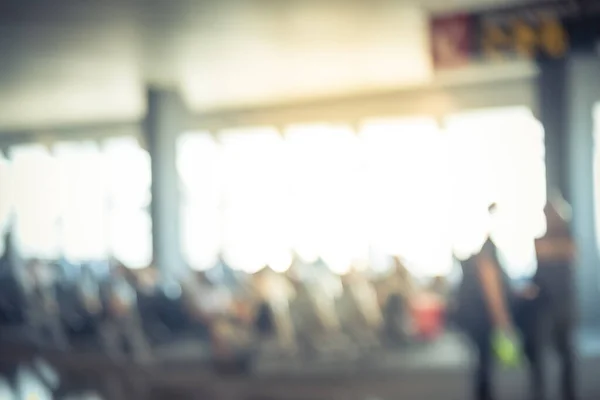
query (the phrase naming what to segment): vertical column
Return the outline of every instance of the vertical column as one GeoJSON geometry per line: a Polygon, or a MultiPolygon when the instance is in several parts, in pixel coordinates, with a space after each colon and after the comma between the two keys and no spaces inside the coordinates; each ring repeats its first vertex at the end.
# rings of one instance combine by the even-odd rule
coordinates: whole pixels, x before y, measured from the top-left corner
{"type": "Polygon", "coordinates": [[[572,228],[579,251],[577,270],[578,293],[582,324],[586,326],[594,325],[600,322],[599,294],[600,282],[600,259],[596,240],[593,160],[594,154],[593,129],[593,108],[595,101],[600,100],[600,81],[596,78],[600,73],[600,61],[594,54],[588,53],[584,54],[576,53],[563,60],[541,60],[538,88],[540,115],[545,131],[547,185],[549,194],[558,189],[573,208],[572,228]]]}
{"type": "Polygon", "coordinates": [[[560,191],[566,199],[570,200],[567,186],[568,178],[568,163],[567,144],[568,140],[567,127],[568,120],[566,91],[567,87],[567,63],[566,59],[552,60],[546,59],[539,62],[540,70],[538,81],[539,115],[544,127],[545,135],[545,151],[547,191],[549,196],[555,190],[560,191]]]}
{"type": "Polygon", "coordinates": [[[149,89],[147,100],[147,116],[145,122],[145,130],[149,152],[151,157],[152,181],[152,201],[151,205],[154,263],[160,270],[166,273],[176,273],[182,271],[184,265],[180,249],[180,222],[179,203],[180,199],[178,174],[176,166],[176,141],[178,136],[184,128],[187,116],[185,106],[179,94],[173,91],[154,89],[149,89]]]}
{"type": "Polygon", "coordinates": [[[595,219],[596,211],[594,193],[594,132],[593,106],[600,98],[600,58],[591,52],[583,54],[574,54],[568,59],[567,80],[568,145],[566,150],[568,161],[568,191],[573,209],[573,220],[572,225],[579,249],[578,281],[583,323],[587,325],[597,325],[600,321],[600,262],[595,219]]]}

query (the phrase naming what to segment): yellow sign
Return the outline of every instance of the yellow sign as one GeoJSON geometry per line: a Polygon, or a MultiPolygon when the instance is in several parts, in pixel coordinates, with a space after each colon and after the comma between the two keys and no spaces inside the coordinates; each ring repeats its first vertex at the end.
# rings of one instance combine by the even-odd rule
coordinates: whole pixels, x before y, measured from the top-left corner
{"type": "Polygon", "coordinates": [[[481,48],[485,57],[495,59],[500,59],[510,54],[515,54],[527,58],[533,58],[539,53],[550,57],[557,58],[564,56],[569,48],[569,40],[567,32],[561,22],[555,17],[543,16],[533,23],[519,18],[515,18],[504,26],[488,21],[482,23],[482,31],[481,48]]]}

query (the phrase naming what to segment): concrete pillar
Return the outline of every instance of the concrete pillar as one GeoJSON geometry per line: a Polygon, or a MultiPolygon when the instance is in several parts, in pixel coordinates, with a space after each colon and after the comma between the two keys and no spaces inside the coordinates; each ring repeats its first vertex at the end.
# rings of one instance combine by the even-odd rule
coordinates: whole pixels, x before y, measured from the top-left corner
{"type": "Polygon", "coordinates": [[[151,205],[154,264],[165,273],[177,273],[183,271],[184,264],[180,248],[180,204],[179,181],[176,165],[176,143],[178,135],[184,130],[187,117],[186,108],[179,94],[174,91],[158,89],[149,89],[147,100],[147,116],[144,125],[148,148],[151,158],[152,180],[152,201],[151,205]]]}
{"type": "Polygon", "coordinates": [[[594,54],[588,52],[573,54],[562,60],[543,60],[539,62],[540,72],[538,88],[540,116],[545,132],[547,181],[548,192],[558,189],[573,208],[572,228],[579,251],[579,258],[577,267],[579,300],[582,325],[589,326],[600,324],[600,260],[596,237],[595,214],[596,210],[594,195],[594,137],[593,105],[600,97],[600,59],[594,54]]]}
{"type": "Polygon", "coordinates": [[[567,88],[567,59],[558,60],[544,60],[540,62],[540,74],[538,80],[538,94],[539,116],[544,126],[545,134],[546,173],[547,189],[548,194],[555,190],[559,190],[567,200],[569,195],[567,186],[568,178],[568,155],[566,151],[567,141],[567,125],[568,121],[566,92],[567,88]]]}
{"type": "Polygon", "coordinates": [[[578,279],[583,325],[600,325],[600,257],[596,237],[597,233],[595,218],[596,209],[594,194],[594,186],[599,183],[594,182],[594,125],[593,112],[594,104],[600,100],[600,58],[591,52],[584,54],[573,54],[569,59],[567,71],[568,129],[568,139],[566,151],[568,160],[567,172],[569,200],[573,208],[573,220],[572,225],[579,249],[579,272],[578,279]]]}

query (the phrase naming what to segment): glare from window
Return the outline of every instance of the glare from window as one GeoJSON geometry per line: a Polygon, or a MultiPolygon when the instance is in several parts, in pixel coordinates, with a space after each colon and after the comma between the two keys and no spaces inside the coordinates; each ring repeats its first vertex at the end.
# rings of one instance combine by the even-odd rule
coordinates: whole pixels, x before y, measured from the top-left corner
{"type": "Polygon", "coordinates": [[[417,275],[444,275],[451,269],[451,251],[448,233],[448,213],[446,199],[446,153],[442,136],[434,119],[423,119],[385,120],[373,121],[365,123],[361,132],[367,155],[368,169],[371,243],[388,254],[400,256],[410,271],[417,275]]]}
{"type": "Polygon", "coordinates": [[[534,239],[546,228],[541,217],[546,200],[546,189],[544,155],[544,135],[541,125],[527,108],[515,108],[481,111],[450,116],[446,122],[451,157],[450,168],[451,189],[449,193],[453,211],[451,215],[455,244],[467,253],[475,251],[481,244],[481,237],[490,229],[510,275],[516,277],[532,274],[536,264],[534,246],[534,239]],[[487,212],[487,206],[493,202],[498,205],[491,227],[487,212]]]}
{"type": "Polygon", "coordinates": [[[106,259],[108,255],[108,237],[106,217],[107,201],[105,167],[104,160],[96,143],[92,142],[64,142],[55,144],[53,151],[58,165],[58,194],[61,205],[59,231],[62,251],[64,256],[69,260],[75,262],[81,261],[106,259]]]}
{"type": "Polygon", "coordinates": [[[103,145],[103,152],[106,159],[107,179],[110,195],[113,200],[113,206],[137,208],[146,207],[150,205],[151,193],[150,195],[151,181],[151,171],[150,156],[147,151],[140,147],[139,143],[135,137],[122,137],[106,140],[103,145]]]}
{"type": "Polygon", "coordinates": [[[110,203],[109,208],[109,248],[111,254],[128,267],[133,269],[147,267],[152,262],[152,227],[149,209],[151,194],[151,172],[150,157],[147,151],[141,148],[135,137],[125,137],[107,140],[103,149],[107,171],[108,193],[110,203]]]}
{"type": "Polygon", "coordinates": [[[0,153],[0,226],[3,227],[8,221],[9,215],[13,206],[12,192],[13,188],[10,162],[0,153]]]}
{"type": "Polygon", "coordinates": [[[13,208],[13,200],[12,196],[13,190],[11,165],[7,159],[0,152],[0,256],[5,253],[3,237],[9,227],[10,216],[13,208]]]}
{"type": "Polygon", "coordinates": [[[284,248],[282,249],[275,249],[274,251],[270,252],[269,257],[266,261],[265,265],[267,265],[274,271],[280,273],[286,272],[292,264],[292,254],[288,249],[284,248]]]}
{"type": "Polygon", "coordinates": [[[152,240],[151,231],[152,227],[151,220],[149,213],[143,210],[125,209],[117,209],[109,215],[109,220],[110,254],[130,269],[138,269],[146,267],[152,262],[152,240]]]}
{"type": "Polygon", "coordinates": [[[286,176],[286,153],[283,140],[278,132],[272,128],[255,128],[251,130],[230,130],[222,132],[218,135],[223,151],[222,155],[223,183],[223,247],[225,260],[235,268],[254,272],[271,262],[275,262],[278,269],[286,269],[285,260],[290,259],[291,246],[289,234],[289,192],[287,188],[290,179],[286,176]]]}
{"type": "Polygon", "coordinates": [[[490,229],[511,275],[515,277],[530,274],[535,265],[533,239],[545,230],[542,211],[546,195],[543,130],[528,109],[515,108],[453,115],[446,119],[443,129],[431,118],[365,120],[357,133],[350,125],[317,124],[288,126],[282,134],[271,128],[229,130],[214,136],[204,133],[189,133],[179,139],[178,166],[183,188],[183,254],[194,269],[205,269],[215,264],[220,252],[233,268],[254,272],[267,265],[278,271],[285,271],[291,263],[293,253],[308,263],[321,259],[335,273],[344,274],[352,267],[370,262],[374,269],[384,266],[386,257],[397,255],[416,276],[447,275],[453,267],[452,253],[463,258],[478,250],[490,229]],[[493,220],[489,215],[488,205],[497,202],[498,210],[493,220]]]}
{"type": "Polygon", "coordinates": [[[150,161],[148,153],[144,151],[133,137],[108,139],[102,146],[93,141],[56,142],[50,148],[40,145],[15,146],[10,149],[10,177],[7,172],[5,159],[0,164],[0,230],[5,219],[5,209],[10,203],[14,204],[16,243],[24,258],[54,259],[62,255],[74,263],[86,261],[103,260],[110,256],[114,256],[130,268],[147,266],[151,259],[151,225],[148,207],[150,200],[150,161]],[[13,180],[13,195],[3,187],[13,180]]]}
{"type": "Polygon", "coordinates": [[[191,195],[197,200],[207,201],[213,204],[218,204],[220,200],[220,195],[222,183],[222,149],[215,138],[207,132],[200,133],[191,133],[182,135],[178,140],[177,145],[177,167],[182,185],[182,189],[191,195]]]}
{"type": "Polygon", "coordinates": [[[285,134],[289,157],[289,179],[291,183],[290,198],[294,249],[303,260],[314,261],[318,256],[334,271],[338,273],[346,272],[355,259],[367,259],[369,248],[367,223],[368,217],[363,211],[366,204],[367,191],[364,159],[361,150],[360,140],[349,125],[304,125],[290,127],[285,134]]]}
{"type": "Polygon", "coordinates": [[[59,251],[58,229],[60,216],[60,202],[57,194],[57,165],[47,148],[41,145],[25,145],[11,148],[12,169],[14,186],[14,199],[16,219],[15,229],[17,246],[23,256],[29,258],[37,258],[52,259],[58,257],[59,251]]]}
{"type": "Polygon", "coordinates": [[[216,264],[222,243],[222,213],[221,209],[222,189],[222,150],[213,136],[207,133],[185,134],[178,139],[177,160],[177,166],[181,181],[182,209],[181,207],[182,247],[183,255],[191,268],[197,270],[206,270],[216,264]]]}
{"type": "Polygon", "coordinates": [[[594,155],[594,186],[595,200],[596,234],[597,244],[600,252],[600,102],[594,106],[594,155]]]}

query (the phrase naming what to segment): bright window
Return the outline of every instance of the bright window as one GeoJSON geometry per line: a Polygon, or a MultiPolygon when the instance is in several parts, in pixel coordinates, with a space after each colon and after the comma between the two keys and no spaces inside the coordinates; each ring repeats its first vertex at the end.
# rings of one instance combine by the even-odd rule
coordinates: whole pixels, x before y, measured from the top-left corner
{"type": "Polygon", "coordinates": [[[152,260],[152,226],[149,210],[151,195],[151,171],[150,158],[148,152],[141,148],[136,139],[132,137],[124,137],[107,140],[103,149],[107,174],[109,210],[108,224],[110,253],[130,268],[141,268],[149,265],[152,260]]]}
{"type": "Polygon", "coordinates": [[[59,181],[57,194],[61,205],[61,216],[59,229],[61,246],[64,255],[68,260],[75,261],[107,259],[108,253],[108,226],[106,221],[107,211],[106,179],[104,159],[96,143],[92,142],[67,142],[54,145],[54,152],[59,169],[58,174],[59,181]]]}
{"type": "Polygon", "coordinates": [[[4,235],[9,227],[10,216],[13,206],[12,192],[13,190],[11,170],[11,166],[7,159],[0,153],[0,257],[4,252],[4,235]]]}
{"type": "Polygon", "coordinates": [[[51,155],[47,148],[41,145],[26,145],[12,148],[11,153],[14,188],[14,201],[16,217],[15,231],[18,246],[23,256],[39,258],[56,258],[59,254],[59,241],[60,201],[57,195],[58,182],[57,175],[58,170],[56,161],[51,155]]]}
{"type": "Polygon", "coordinates": [[[182,197],[181,224],[183,232],[181,236],[183,255],[187,262],[193,269],[204,270],[213,266],[217,261],[222,246],[222,212],[221,208],[222,198],[222,150],[214,137],[207,133],[185,134],[178,140],[177,164],[182,186],[182,197]]]}
{"type": "Polygon", "coordinates": [[[148,209],[150,198],[150,158],[132,136],[107,140],[101,146],[91,141],[58,142],[49,149],[40,145],[29,145],[12,147],[10,153],[10,176],[5,161],[0,159],[0,232],[11,202],[10,190],[4,191],[4,187],[12,180],[15,217],[14,228],[19,248],[24,257],[54,259],[61,255],[74,262],[101,260],[113,255],[130,268],[147,266],[151,260],[151,224],[148,209]]]}
{"type": "Polygon", "coordinates": [[[469,253],[480,244],[485,231],[490,228],[502,255],[509,274],[515,277],[532,274],[535,264],[534,238],[544,231],[543,208],[546,201],[546,189],[544,155],[544,134],[540,123],[533,116],[529,109],[515,108],[474,112],[451,116],[447,121],[447,132],[450,146],[449,151],[451,158],[449,165],[451,188],[449,194],[452,210],[451,214],[454,243],[459,252],[469,253]],[[497,213],[492,227],[487,216],[487,206],[493,202],[497,203],[497,213]]]}
{"type": "Polygon", "coordinates": [[[306,261],[311,261],[320,256],[334,272],[344,273],[353,261],[367,258],[369,249],[368,235],[367,193],[364,157],[360,140],[349,126],[339,125],[304,125],[290,127],[286,132],[286,139],[289,158],[289,180],[291,184],[290,200],[291,226],[293,230],[293,243],[295,251],[306,261]]]}
{"type": "Polygon", "coordinates": [[[447,273],[451,267],[451,250],[448,233],[448,211],[446,201],[446,151],[443,138],[434,119],[383,120],[366,123],[361,132],[367,157],[369,190],[371,244],[376,248],[388,254],[401,256],[407,266],[415,275],[435,275],[447,273]]]}
{"type": "Polygon", "coordinates": [[[293,252],[308,262],[321,258],[334,272],[343,273],[353,264],[370,260],[373,266],[381,255],[399,255],[414,274],[424,276],[448,274],[452,266],[452,251],[467,257],[481,245],[489,222],[487,208],[492,201],[498,203],[498,219],[493,234],[512,276],[528,275],[535,266],[533,239],[544,230],[542,209],[546,201],[543,130],[529,110],[516,108],[458,114],[448,117],[443,131],[432,118],[371,120],[365,122],[357,133],[348,125],[313,124],[289,126],[282,134],[269,127],[226,131],[214,136],[204,133],[182,135],[179,142],[178,167],[183,186],[183,251],[190,265],[198,270],[210,267],[221,253],[232,267],[252,272],[267,264],[281,270],[288,266],[293,252]]]}
{"type": "Polygon", "coordinates": [[[290,202],[288,186],[286,150],[282,139],[278,132],[271,128],[256,128],[251,130],[240,131],[236,130],[224,131],[218,135],[222,147],[223,209],[223,249],[225,259],[233,266],[248,271],[255,271],[268,264],[279,270],[287,269],[291,262],[289,207],[290,202]]]}
{"type": "Polygon", "coordinates": [[[596,208],[595,212],[596,220],[596,236],[599,252],[600,250],[600,103],[597,103],[594,108],[594,183],[594,187],[596,208]]]}

